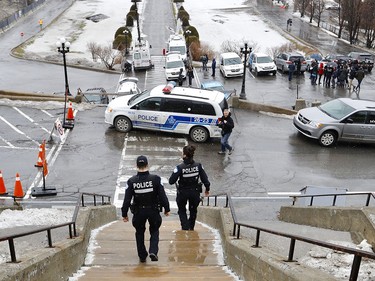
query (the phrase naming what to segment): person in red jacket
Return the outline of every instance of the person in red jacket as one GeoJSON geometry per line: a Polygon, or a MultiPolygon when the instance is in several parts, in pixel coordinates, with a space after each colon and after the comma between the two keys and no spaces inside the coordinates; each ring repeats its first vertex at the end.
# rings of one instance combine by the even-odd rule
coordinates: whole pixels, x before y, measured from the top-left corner
{"type": "Polygon", "coordinates": [[[321,78],[324,73],[324,66],[322,62],[319,64],[318,70],[318,74],[319,78],[318,83],[321,84],[321,78]]]}

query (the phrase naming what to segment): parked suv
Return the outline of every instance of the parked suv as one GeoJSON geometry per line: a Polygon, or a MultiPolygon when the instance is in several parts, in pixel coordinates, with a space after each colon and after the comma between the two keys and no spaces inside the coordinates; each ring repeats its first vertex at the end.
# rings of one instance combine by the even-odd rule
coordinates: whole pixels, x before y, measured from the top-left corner
{"type": "Polygon", "coordinates": [[[281,53],[276,56],[275,61],[276,67],[284,73],[288,72],[288,66],[293,63],[296,63],[296,61],[300,60],[301,66],[301,73],[304,73],[307,69],[307,65],[305,57],[301,54],[297,53],[281,53]]]}
{"type": "Polygon", "coordinates": [[[242,76],[243,74],[243,69],[244,67],[242,63],[241,59],[237,54],[233,52],[228,52],[230,53],[223,53],[220,55],[219,62],[219,68],[221,72],[225,78],[238,76],[242,76]]]}
{"type": "Polygon", "coordinates": [[[256,76],[259,74],[263,73],[267,74],[271,73],[276,76],[277,69],[275,64],[272,58],[269,56],[265,54],[261,53],[251,53],[249,57],[248,65],[250,71],[254,71],[254,72],[256,76]]]}
{"type": "Polygon", "coordinates": [[[365,71],[366,70],[369,72],[371,72],[373,68],[374,64],[374,58],[372,54],[365,52],[352,52],[347,55],[353,60],[351,61],[357,60],[360,67],[361,65],[365,71]]]}
{"type": "Polygon", "coordinates": [[[334,145],[337,140],[342,140],[362,142],[370,142],[375,143],[375,102],[367,100],[356,100],[348,98],[338,98],[330,101],[318,107],[313,107],[302,109],[295,116],[293,120],[294,125],[300,133],[310,138],[317,139],[321,145],[326,147],[334,145]]]}
{"type": "Polygon", "coordinates": [[[179,53],[171,52],[166,56],[165,68],[165,72],[166,80],[178,80],[180,74],[181,68],[182,70],[182,76],[185,80],[186,76],[186,70],[185,65],[182,57],[179,53]]]}

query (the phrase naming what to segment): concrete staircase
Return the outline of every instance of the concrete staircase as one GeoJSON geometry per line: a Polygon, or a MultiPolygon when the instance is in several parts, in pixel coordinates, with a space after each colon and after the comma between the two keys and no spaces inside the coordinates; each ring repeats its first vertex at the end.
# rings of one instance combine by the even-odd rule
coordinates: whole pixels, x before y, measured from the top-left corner
{"type": "MultiPolygon", "coordinates": [[[[136,251],[135,234],[135,230],[130,222],[126,223],[118,221],[103,229],[98,233],[95,239],[96,248],[92,251],[89,249],[89,255],[86,259],[86,266],[83,270],[83,275],[74,279],[81,281],[88,280],[92,281],[99,280],[119,280],[123,281],[128,280],[177,280],[181,281],[188,280],[238,280],[235,276],[227,271],[222,256],[223,256],[222,249],[220,245],[220,236],[215,234],[208,228],[200,224],[196,224],[195,231],[182,231],[180,225],[178,217],[175,214],[168,218],[163,217],[163,222],[160,230],[159,255],[159,262],[153,262],[148,258],[146,263],[140,263],[136,251]],[[90,262],[90,254],[92,254],[91,258],[92,262],[90,262]]],[[[146,229],[146,248],[148,248],[148,229],[146,229]]]]}

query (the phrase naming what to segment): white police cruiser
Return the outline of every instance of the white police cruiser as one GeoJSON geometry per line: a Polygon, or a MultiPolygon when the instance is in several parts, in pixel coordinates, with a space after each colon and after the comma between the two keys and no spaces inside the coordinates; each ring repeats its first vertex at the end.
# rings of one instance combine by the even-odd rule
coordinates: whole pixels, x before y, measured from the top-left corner
{"type": "Polygon", "coordinates": [[[222,115],[223,108],[228,108],[227,101],[223,93],[216,91],[211,91],[194,88],[180,87],[175,87],[176,83],[172,81],[165,85],[157,86],[150,91],[145,91],[139,94],[123,96],[116,98],[109,103],[105,112],[105,122],[113,126],[120,132],[127,132],[134,128],[168,132],[183,134],[188,134],[194,142],[205,142],[211,137],[221,137],[221,131],[217,124],[218,120],[222,115]]]}

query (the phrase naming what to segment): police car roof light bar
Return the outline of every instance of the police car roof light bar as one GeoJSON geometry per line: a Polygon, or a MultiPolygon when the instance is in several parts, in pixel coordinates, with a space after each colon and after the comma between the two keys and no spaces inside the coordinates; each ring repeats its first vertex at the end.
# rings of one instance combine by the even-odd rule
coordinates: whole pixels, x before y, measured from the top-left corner
{"type": "Polygon", "coordinates": [[[171,81],[163,88],[162,92],[165,94],[170,94],[173,89],[176,85],[176,82],[175,81],[171,81]]]}

